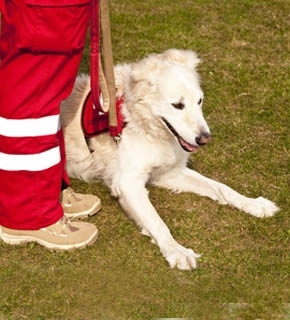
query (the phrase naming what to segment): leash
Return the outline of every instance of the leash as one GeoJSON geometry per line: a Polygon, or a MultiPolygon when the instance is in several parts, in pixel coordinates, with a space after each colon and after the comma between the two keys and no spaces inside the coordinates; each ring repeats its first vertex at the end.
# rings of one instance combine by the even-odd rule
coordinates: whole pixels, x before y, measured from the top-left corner
{"type": "MultiPolygon", "coordinates": [[[[108,113],[110,133],[117,141],[121,134],[122,128],[118,117],[120,106],[116,107],[115,86],[114,70],[110,28],[109,9],[108,0],[91,0],[91,12],[90,45],[90,81],[93,106],[96,110],[98,118],[99,113],[108,113]],[[102,105],[100,102],[100,94],[102,94],[102,105]],[[102,41],[102,54],[100,51],[102,41]],[[103,58],[103,64],[102,61],[102,56],[103,58]]],[[[85,125],[83,122],[83,128],[85,125]]]]}

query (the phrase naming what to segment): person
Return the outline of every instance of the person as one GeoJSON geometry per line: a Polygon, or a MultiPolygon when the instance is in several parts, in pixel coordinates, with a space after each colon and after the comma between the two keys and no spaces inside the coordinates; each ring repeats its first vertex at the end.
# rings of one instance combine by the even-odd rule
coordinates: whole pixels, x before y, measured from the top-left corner
{"type": "Polygon", "coordinates": [[[94,243],[97,238],[98,231],[95,225],[84,221],[77,221],[67,218],[92,215],[100,209],[100,199],[95,196],[76,193],[68,186],[69,182],[65,169],[65,157],[64,140],[60,122],[60,104],[71,92],[77,73],[84,47],[90,12],[90,0],[0,0],[1,18],[0,53],[0,206],[0,237],[4,242],[15,245],[30,242],[36,242],[50,249],[69,250],[75,248],[81,248],[94,243]]]}

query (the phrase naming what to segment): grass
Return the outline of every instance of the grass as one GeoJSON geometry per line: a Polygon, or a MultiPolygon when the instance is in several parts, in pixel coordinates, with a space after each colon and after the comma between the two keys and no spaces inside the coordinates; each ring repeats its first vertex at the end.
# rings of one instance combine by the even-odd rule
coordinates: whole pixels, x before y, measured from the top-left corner
{"type": "MultiPolygon", "coordinates": [[[[152,201],[178,241],[202,254],[197,271],[185,272],[169,268],[156,247],[138,233],[133,223],[127,220],[116,201],[110,196],[106,187],[100,181],[89,185],[77,180],[71,180],[75,190],[97,194],[103,200],[103,210],[89,220],[98,226],[100,233],[99,241],[93,246],[84,250],[66,253],[50,252],[37,245],[14,247],[0,243],[0,319],[73,319],[125,319],[179,318],[213,320],[290,319],[290,209],[290,129],[289,93],[290,83],[290,4],[288,0],[234,0],[212,1],[208,0],[184,1],[162,0],[158,1],[114,0],[111,4],[111,22],[115,63],[136,60],[149,53],[162,51],[172,47],[197,50],[202,60],[199,70],[205,95],[204,111],[214,137],[212,144],[199,151],[192,159],[190,165],[208,176],[228,184],[244,194],[253,197],[264,196],[276,202],[282,209],[275,217],[261,220],[242,213],[237,210],[191,194],[172,195],[169,191],[151,187],[150,194],[152,201]]],[[[88,49],[86,49],[80,71],[88,72],[88,49]]]]}

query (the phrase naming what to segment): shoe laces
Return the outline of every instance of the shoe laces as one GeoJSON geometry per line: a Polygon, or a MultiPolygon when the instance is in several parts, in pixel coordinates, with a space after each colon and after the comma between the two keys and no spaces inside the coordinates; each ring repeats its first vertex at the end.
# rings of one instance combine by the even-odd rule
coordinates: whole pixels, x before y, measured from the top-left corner
{"type": "Polygon", "coordinates": [[[47,232],[55,236],[66,237],[71,233],[79,230],[77,227],[73,226],[71,222],[67,217],[64,216],[54,224],[50,226],[40,229],[47,232]]]}
{"type": "Polygon", "coordinates": [[[66,192],[67,194],[67,202],[70,203],[76,201],[78,202],[82,200],[81,199],[78,195],[79,194],[76,194],[72,188],[67,188],[66,192]]]}

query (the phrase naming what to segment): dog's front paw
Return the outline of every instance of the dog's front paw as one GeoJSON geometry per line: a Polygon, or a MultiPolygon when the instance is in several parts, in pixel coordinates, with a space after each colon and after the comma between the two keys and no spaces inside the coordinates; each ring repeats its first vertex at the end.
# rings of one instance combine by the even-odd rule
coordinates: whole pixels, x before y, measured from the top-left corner
{"type": "Polygon", "coordinates": [[[171,268],[175,268],[176,267],[181,270],[189,270],[193,269],[197,267],[197,259],[200,258],[200,255],[195,253],[192,249],[189,249],[184,247],[177,243],[176,243],[174,247],[171,247],[165,255],[165,257],[169,264],[171,268]]]}
{"type": "Polygon", "coordinates": [[[265,217],[269,217],[273,216],[276,212],[280,210],[276,205],[276,204],[269,200],[262,197],[259,197],[255,199],[250,199],[250,202],[243,208],[245,212],[246,212],[252,215],[260,218],[265,217]]]}

